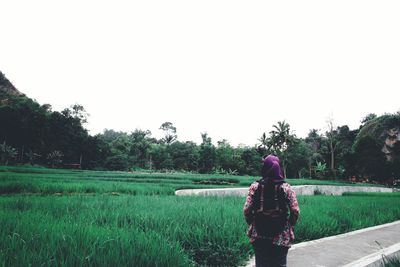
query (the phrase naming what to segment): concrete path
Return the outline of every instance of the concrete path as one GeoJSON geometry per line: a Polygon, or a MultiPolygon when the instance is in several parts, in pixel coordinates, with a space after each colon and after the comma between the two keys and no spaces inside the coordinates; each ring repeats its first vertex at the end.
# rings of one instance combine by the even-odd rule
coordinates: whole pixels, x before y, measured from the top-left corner
{"type": "MultiPolygon", "coordinates": [[[[388,257],[400,255],[400,221],[359,230],[344,234],[301,243],[295,245],[289,250],[288,259],[288,267],[334,267],[341,266],[350,267],[381,266],[382,262],[382,257],[388,257]]],[[[245,267],[252,267],[256,265],[253,258],[245,267]]]]}
{"type": "MultiPolygon", "coordinates": [[[[317,193],[328,195],[341,195],[345,192],[393,192],[392,188],[377,187],[357,186],[337,186],[315,185],[304,185],[300,186],[292,186],[297,195],[313,195],[317,193]]],[[[189,189],[177,190],[174,194],[183,196],[184,195],[210,196],[246,196],[248,192],[248,188],[218,188],[214,189],[189,189]]]]}

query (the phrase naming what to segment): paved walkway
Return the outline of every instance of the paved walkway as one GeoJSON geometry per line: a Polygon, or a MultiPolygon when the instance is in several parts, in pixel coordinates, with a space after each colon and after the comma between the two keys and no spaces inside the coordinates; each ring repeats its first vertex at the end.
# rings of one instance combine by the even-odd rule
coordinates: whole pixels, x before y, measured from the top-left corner
{"type": "MultiPolygon", "coordinates": [[[[332,195],[341,195],[345,192],[393,192],[392,188],[379,187],[357,186],[337,186],[315,185],[302,185],[300,186],[292,186],[297,195],[313,195],[317,192],[321,194],[332,195]]],[[[248,187],[246,188],[226,188],[204,189],[189,189],[177,190],[174,194],[183,196],[184,195],[210,196],[246,196],[248,193],[248,187]]]]}
{"type": "MultiPolygon", "coordinates": [[[[339,266],[352,267],[379,266],[383,255],[387,256],[400,254],[400,220],[392,223],[382,225],[363,229],[348,233],[307,242],[296,244],[289,250],[288,259],[288,267],[335,267],[339,266]]],[[[256,266],[253,258],[246,267],[256,266]]]]}

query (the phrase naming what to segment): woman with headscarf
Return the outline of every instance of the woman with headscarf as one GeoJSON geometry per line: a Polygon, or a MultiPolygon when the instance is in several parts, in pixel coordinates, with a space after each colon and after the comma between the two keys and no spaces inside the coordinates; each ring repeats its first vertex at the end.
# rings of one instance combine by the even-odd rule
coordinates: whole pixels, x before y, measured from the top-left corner
{"type": "Polygon", "coordinates": [[[295,193],[291,187],[284,179],[280,166],[279,158],[273,155],[269,155],[263,158],[263,164],[261,172],[262,178],[258,181],[251,184],[247,198],[244,207],[244,214],[246,221],[250,226],[247,233],[253,246],[256,258],[256,267],[273,267],[277,266],[282,267],[286,267],[288,250],[294,239],[294,235],[293,226],[295,225],[299,215],[299,208],[297,199],[295,193]]]}

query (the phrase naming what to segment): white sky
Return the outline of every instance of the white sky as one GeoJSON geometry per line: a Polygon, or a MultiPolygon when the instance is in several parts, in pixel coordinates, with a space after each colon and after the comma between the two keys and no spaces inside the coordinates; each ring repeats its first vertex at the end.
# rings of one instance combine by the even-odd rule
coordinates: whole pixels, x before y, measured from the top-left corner
{"type": "Polygon", "coordinates": [[[352,129],[358,127],[362,118],[369,113],[394,113],[400,109],[400,1],[358,1],[344,0],[326,1],[322,0],[310,1],[192,1],[188,0],[178,1],[90,1],[86,0],[72,1],[38,0],[34,1],[0,0],[1,14],[0,68],[19,90],[43,104],[50,103],[56,111],[77,103],[82,104],[91,115],[86,126],[93,135],[106,128],[127,131],[137,128],[152,130],[153,136],[160,137],[159,126],[166,121],[172,121],[178,130],[178,139],[200,142],[200,132],[208,132],[215,142],[225,138],[234,145],[241,143],[253,146],[264,131],[269,132],[277,121],[286,120],[297,135],[303,138],[311,128],[325,129],[326,119],[332,115],[337,125],[348,124],[352,129]]]}

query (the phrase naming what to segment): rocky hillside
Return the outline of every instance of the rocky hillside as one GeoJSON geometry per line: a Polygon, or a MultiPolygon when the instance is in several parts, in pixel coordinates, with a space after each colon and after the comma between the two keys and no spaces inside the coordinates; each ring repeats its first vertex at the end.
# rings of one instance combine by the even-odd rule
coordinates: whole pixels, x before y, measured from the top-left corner
{"type": "Polygon", "coordinates": [[[0,71],[0,94],[10,95],[19,96],[24,95],[19,91],[18,91],[12,83],[6,78],[4,74],[0,71]]]}
{"type": "Polygon", "coordinates": [[[392,161],[397,157],[400,157],[399,153],[400,133],[400,114],[398,113],[396,114],[389,114],[378,117],[370,121],[363,127],[361,129],[357,137],[356,142],[357,143],[363,138],[369,136],[373,138],[379,142],[382,146],[382,151],[386,156],[387,160],[392,161]]]}

